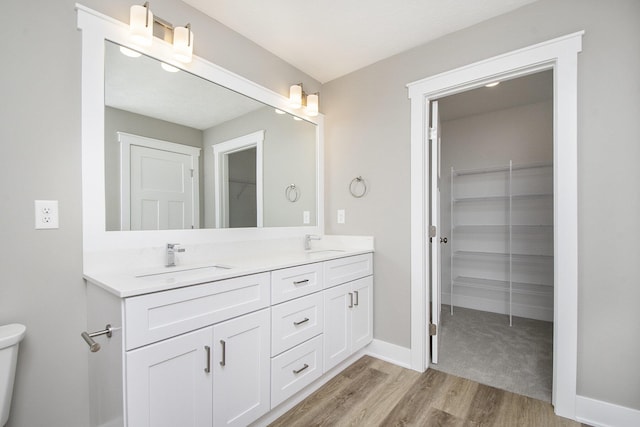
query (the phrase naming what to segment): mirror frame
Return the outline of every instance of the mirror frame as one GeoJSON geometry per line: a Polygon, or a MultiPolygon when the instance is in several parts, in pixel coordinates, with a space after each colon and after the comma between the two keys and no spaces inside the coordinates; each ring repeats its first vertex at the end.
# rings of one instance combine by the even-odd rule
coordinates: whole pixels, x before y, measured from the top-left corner
{"type": "Polygon", "coordinates": [[[191,63],[183,64],[173,60],[171,45],[155,37],[151,47],[141,48],[130,43],[128,25],[77,3],[77,28],[82,31],[82,65],[81,106],[83,243],[86,264],[88,252],[162,246],[169,242],[179,242],[183,244],[201,244],[214,242],[300,237],[305,234],[324,234],[324,116],[309,117],[299,113],[289,107],[287,98],[195,55],[191,63]],[[131,48],[151,57],[169,64],[312,123],[316,125],[316,226],[177,230],[145,231],[106,231],[105,195],[104,128],[104,57],[106,40],[131,48]]]}

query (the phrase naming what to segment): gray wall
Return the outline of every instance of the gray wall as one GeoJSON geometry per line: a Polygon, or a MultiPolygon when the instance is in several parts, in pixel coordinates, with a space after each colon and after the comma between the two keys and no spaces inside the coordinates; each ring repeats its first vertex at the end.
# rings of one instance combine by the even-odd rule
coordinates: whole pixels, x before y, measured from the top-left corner
{"type": "MultiPolygon", "coordinates": [[[[317,216],[316,201],[316,126],[308,122],[293,120],[291,115],[276,114],[272,107],[264,107],[239,118],[231,120],[204,131],[205,194],[214,194],[214,159],[212,145],[259,131],[264,129],[263,158],[263,223],[264,227],[303,226],[303,211],[310,211],[311,225],[315,225],[317,216]],[[294,183],[300,190],[299,200],[293,203],[285,199],[285,187],[294,183]]],[[[205,200],[205,225],[212,228],[215,220],[213,199],[205,200]]]]}
{"type": "Polygon", "coordinates": [[[640,2],[633,0],[600,1],[596,0],[541,0],[510,13],[457,32],[378,63],[323,85],[323,106],[327,117],[326,142],[326,233],[375,235],[376,240],[374,330],[376,338],[409,347],[410,338],[410,227],[409,220],[410,198],[410,108],[405,84],[499,54],[580,30],[586,30],[579,62],[578,116],[579,234],[578,394],[640,410],[640,371],[637,367],[637,356],[640,352],[640,324],[639,247],[640,175],[640,102],[640,24],[640,2]],[[346,192],[349,181],[360,173],[369,181],[370,193],[362,199],[354,199],[346,192]],[[335,211],[346,208],[347,224],[336,224],[335,211]]]}
{"type": "MultiPolygon", "coordinates": [[[[75,0],[31,0],[27,1],[3,1],[0,14],[0,44],[7,59],[2,66],[0,117],[0,198],[5,209],[0,218],[0,233],[5,249],[0,263],[3,279],[0,289],[0,324],[19,322],[27,326],[27,334],[21,346],[11,417],[7,427],[58,426],[63,427],[85,427],[89,424],[88,403],[88,348],[79,335],[86,326],[86,310],[85,285],[82,279],[80,98],[81,66],[81,34],[76,28],[75,0]],[[59,199],[60,226],[58,230],[34,230],[34,203],[36,199],[59,199]]],[[[177,0],[153,0],[153,13],[172,22],[191,22],[196,36],[195,53],[279,93],[287,95],[289,84],[302,81],[312,93],[319,89],[319,83],[258,46],[177,0]]],[[[85,0],[83,4],[126,22],[132,1],[85,0]]]]}

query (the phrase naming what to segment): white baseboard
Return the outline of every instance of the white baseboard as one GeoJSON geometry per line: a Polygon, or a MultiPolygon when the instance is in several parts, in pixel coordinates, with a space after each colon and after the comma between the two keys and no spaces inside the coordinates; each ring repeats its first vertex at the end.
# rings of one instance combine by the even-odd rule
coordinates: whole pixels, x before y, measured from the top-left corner
{"type": "Polygon", "coordinates": [[[411,369],[411,352],[410,348],[407,348],[383,341],[375,339],[365,348],[366,354],[371,356],[405,368],[411,369]]]}
{"type": "Polygon", "coordinates": [[[578,395],[576,398],[576,420],[583,423],[598,427],[635,427],[640,426],[640,410],[633,409],[594,399],[578,395]]]}

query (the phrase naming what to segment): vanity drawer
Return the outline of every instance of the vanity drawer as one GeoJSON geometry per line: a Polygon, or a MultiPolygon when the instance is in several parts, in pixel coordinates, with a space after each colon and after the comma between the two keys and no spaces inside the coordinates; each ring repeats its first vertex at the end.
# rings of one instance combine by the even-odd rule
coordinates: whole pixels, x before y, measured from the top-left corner
{"type": "Polygon", "coordinates": [[[329,288],[340,284],[355,280],[362,277],[368,276],[373,274],[373,262],[372,253],[364,254],[331,260],[324,263],[324,268],[325,288],[329,288]]]}
{"type": "Polygon", "coordinates": [[[283,269],[272,271],[271,275],[272,287],[272,304],[276,304],[321,290],[323,287],[323,267],[322,263],[314,263],[283,269]]]}
{"type": "Polygon", "coordinates": [[[270,273],[262,273],[192,286],[124,299],[125,315],[126,349],[129,350],[216,323],[269,306],[270,302],[270,273]]]}
{"type": "Polygon", "coordinates": [[[274,306],[272,306],[271,317],[272,315],[272,337],[271,354],[276,355],[309,339],[323,332],[323,297],[322,293],[316,293],[311,295],[303,297],[274,306]]]}
{"type": "Polygon", "coordinates": [[[320,335],[272,359],[271,364],[271,407],[272,409],[320,377],[323,372],[323,360],[322,356],[323,340],[323,336],[320,335]]]}

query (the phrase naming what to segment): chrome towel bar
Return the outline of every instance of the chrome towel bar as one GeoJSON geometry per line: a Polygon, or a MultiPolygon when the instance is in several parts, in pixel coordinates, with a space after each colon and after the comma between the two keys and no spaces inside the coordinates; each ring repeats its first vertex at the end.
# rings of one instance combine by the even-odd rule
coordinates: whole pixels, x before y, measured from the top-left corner
{"type": "Polygon", "coordinates": [[[100,344],[94,341],[93,338],[94,337],[102,335],[106,335],[108,338],[112,338],[112,328],[110,324],[107,324],[104,330],[89,333],[85,331],[81,333],[82,337],[89,346],[91,352],[95,352],[99,351],[101,347],[100,344]]]}

